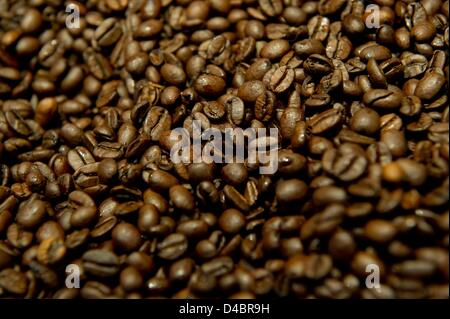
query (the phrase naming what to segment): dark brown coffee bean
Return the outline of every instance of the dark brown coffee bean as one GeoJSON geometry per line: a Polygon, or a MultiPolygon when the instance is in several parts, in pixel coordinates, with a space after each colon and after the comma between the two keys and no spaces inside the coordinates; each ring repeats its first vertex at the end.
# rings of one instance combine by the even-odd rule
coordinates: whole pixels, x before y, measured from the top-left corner
{"type": "Polygon", "coordinates": [[[303,119],[304,114],[300,108],[288,107],[288,108],[284,109],[280,119],[281,131],[281,135],[282,135],[284,139],[288,139],[292,138],[297,122],[303,119]]]}
{"type": "Polygon", "coordinates": [[[218,222],[220,227],[224,232],[232,234],[234,233],[238,233],[245,225],[246,221],[244,216],[242,213],[235,209],[226,209],[221,215],[218,222]]]}
{"type": "Polygon", "coordinates": [[[59,238],[49,238],[42,241],[39,246],[37,250],[37,258],[39,262],[46,265],[51,264],[55,264],[61,261],[65,255],[66,251],[66,247],[64,241],[59,238]]]}
{"type": "Polygon", "coordinates": [[[249,210],[250,209],[249,204],[244,196],[240,193],[234,187],[230,185],[226,185],[223,190],[226,199],[232,203],[235,206],[241,210],[245,212],[249,210]]]}
{"type": "Polygon", "coordinates": [[[259,96],[265,92],[265,88],[264,83],[258,80],[251,80],[253,81],[248,81],[243,84],[238,90],[238,97],[244,101],[245,102],[251,103],[255,102],[258,97],[259,96]]]}
{"type": "MultiPolygon", "coordinates": [[[[269,80],[269,88],[275,93],[282,93],[286,91],[291,85],[293,81],[295,76],[294,71],[286,66],[282,66],[282,67],[275,69],[269,80]]],[[[269,74],[270,70],[267,74],[265,75],[269,74]]]]}
{"type": "Polygon", "coordinates": [[[225,89],[226,82],[220,77],[214,75],[202,74],[195,80],[194,87],[197,92],[202,95],[209,97],[215,97],[220,95],[225,89]]]}
{"type": "Polygon", "coordinates": [[[152,189],[148,189],[143,193],[144,204],[151,204],[155,206],[157,210],[161,213],[165,213],[168,209],[168,204],[166,200],[163,196],[158,193],[151,190],[152,189]]]}
{"type": "Polygon", "coordinates": [[[341,107],[336,107],[318,114],[310,119],[308,122],[308,126],[313,134],[321,134],[327,131],[334,129],[339,126],[342,122],[343,118],[343,111],[341,107]]]}
{"type": "Polygon", "coordinates": [[[195,203],[194,199],[192,195],[184,186],[180,185],[173,185],[169,190],[169,195],[172,202],[175,207],[181,210],[190,211],[192,211],[195,207],[195,203]]]}
{"type": "Polygon", "coordinates": [[[42,222],[45,217],[47,212],[47,208],[46,203],[36,198],[31,198],[26,202],[22,203],[19,207],[18,212],[16,216],[16,220],[22,227],[27,228],[34,228],[42,222]]]}
{"type": "Polygon", "coordinates": [[[119,271],[119,258],[113,253],[106,250],[94,249],[86,252],[83,256],[83,266],[86,271],[96,276],[102,277],[106,277],[111,276],[115,274],[119,271]]]}
{"type": "Polygon", "coordinates": [[[213,101],[208,103],[203,107],[203,111],[207,117],[211,120],[220,120],[225,114],[226,110],[223,104],[213,101]]]}
{"type": "Polygon", "coordinates": [[[367,91],[364,95],[363,98],[364,103],[368,106],[379,109],[395,109],[399,108],[401,104],[401,100],[402,96],[398,92],[394,92],[386,89],[375,89],[367,91]]]}
{"type": "Polygon", "coordinates": [[[388,221],[380,220],[371,220],[366,224],[364,228],[365,236],[371,240],[382,243],[390,242],[395,237],[397,232],[394,225],[388,221]]]}
{"type": "Polygon", "coordinates": [[[82,287],[80,293],[83,298],[89,299],[93,299],[108,298],[112,293],[110,288],[106,285],[99,282],[91,281],[89,281],[82,287]]]}
{"type": "Polygon", "coordinates": [[[91,164],[95,162],[95,160],[91,153],[85,148],[81,146],[79,146],[74,149],[69,151],[67,155],[70,166],[75,170],[76,170],[83,166],[87,164],[91,164]]]}
{"type": "Polygon", "coordinates": [[[355,113],[352,117],[350,121],[350,125],[353,130],[359,133],[366,135],[373,135],[379,130],[380,126],[380,117],[378,113],[370,108],[362,108],[355,113]]]}
{"type": "Polygon", "coordinates": [[[141,235],[139,231],[136,227],[131,224],[127,223],[121,223],[113,228],[111,235],[114,243],[119,249],[126,251],[131,251],[136,250],[140,246],[141,242],[141,235]]]}
{"type": "Polygon", "coordinates": [[[431,73],[426,73],[424,77],[419,81],[417,87],[415,91],[415,95],[421,99],[425,100],[429,100],[433,98],[441,89],[445,82],[445,78],[442,74],[435,72],[429,72],[431,73]]]}
{"type": "Polygon", "coordinates": [[[132,267],[128,267],[124,269],[123,269],[120,274],[120,280],[121,288],[122,286],[125,291],[132,291],[137,290],[143,286],[144,281],[142,277],[142,276],[136,268],[132,267]]]}
{"type": "Polygon", "coordinates": [[[171,174],[161,170],[156,170],[152,172],[151,172],[149,176],[148,181],[151,187],[156,190],[167,190],[173,186],[174,186],[178,184],[178,180],[172,175],[171,174]]]}
{"type": "Polygon", "coordinates": [[[279,202],[283,204],[287,204],[288,203],[302,200],[306,196],[308,189],[307,185],[303,182],[297,179],[292,179],[290,180],[286,180],[278,182],[276,186],[276,197],[279,202]]]}
{"type": "Polygon", "coordinates": [[[386,130],[382,132],[381,136],[381,140],[387,147],[391,153],[394,157],[400,157],[405,154],[407,150],[407,146],[404,134],[400,131],[396,130],[386,130]]]}
{"type": "Polygon", "coordinates": [[[241,184],[246,181],[248,177],[248,173],[246,168],[244,164],[235,163],[232,163],[225,165],[222,170],[222,175],[224,180],[229,183],[235,186],[241,184]]]}
{"type": "Polygon", "coordinates": [[[359,1],[329,0],[312,1],[252,0],[151,0],[145,1],[109,0],[75,4],[80,14],[79,27],[72,24],[78,19],[65,19],[61,1],[35,1],[2,5],[0,41],[0,296],[7,298],[206,298],[448,298],[448,211],[449,107],[446,93],[448,73],[448,1],[423,0],[419,2],[378,0],[374,12],[359,1]],[[274,148],[274,174],[263,174],[263,157],[253,160],[253,153],[220,163],[224,153],[200,162],[195,148],[187,163],[175,163],[170,152],[178,141],[171,133],[183,127],[192,138],[195,121],[199,121],[202,130],[250,134],[257,129],[271,129],[279,134],[267,141],[264,137],[236,139],[236,146],[251,150],[257,144],[274,148]],[[79,290],[64,287],[65,269],[68,264],[79,266],[81,285],[79,290]],[[380,287],[374,290],[363,286],[370,265],[380,267],[380,287]]]}
{"type": "Polygon", "coordinates": [[[330,256],[326,255],[313,254],[308,256],[306,260],[305,271],[305,276],[310,279],[317,280],[326,276],[331,271],[332,265],[332,260],[330,256]]]}
{"type": "Polygon", "coordinates": [[[94,37],[100,46],[109,46],[113,44],[118,40],[122,33],[121,27],[120,26],[115,18],[108,18],[103,21],[97,28],[94,33],[94,37]]]}
{"type": "Polygon", "coordinates": [[[328,246],[328,250],[331,255],[335,258],[342,260],[351,257],[356,250],[356,245],[355,241],[353,237],[348,231],[337,230],[330,239],[328,246]]]}
{"type": "Polygon", "coordinates": [[[255,102],[255,117],[259,120],[265,122],[270,120],[274,111],[276,98],[273,93],[269,91],[266,91],[259,96],[258,96],[255,102]]]}
{"type": "Polygon", "coordinates": [[[158,245],[158,256],[164,259],[169,260],[174,260],[182,256],[186,251],[188,247],[188,243],[187,239],[183,234],[173,233],[167,237],[161,242],[158,245]]]}
{"type": "Polygon", "coordinates": [[[78,228],[82,228],[86,227],[90,224],[96,219],[97,215],[97,209],[94,207],[81,207],[72,213],[70,220],[71,225],[78,228]]]}
{"type": "Polygon", "coordinates": [[[347,143],[341,145],[338,150],[334,149],[327,150],[323,155],[322,159],[322,163],[324,170],[340,179],[344,181],[350,181],[356,179],[364,173],[367,167],[367,160],[364,153],[360,147],[354,144],[347,143]]]}
{"type": "Polygon", "coordinates": [[[287,175],[296,174],[303,170],[305,168],[307,160],[304,156],[293,152],[289,150],[281,150],[278,154],[278,168],[279,172],[287,175]]]}
{"type": "Polygon", "coordinates": [[[227,113],[228,121],[233,124],[236,125],[241,125],[244,119],[245,113],[245,107],[243,101],[239,98],[234,96],[230,96],[226,98],[227,99],[223,102],[227,113]]]}

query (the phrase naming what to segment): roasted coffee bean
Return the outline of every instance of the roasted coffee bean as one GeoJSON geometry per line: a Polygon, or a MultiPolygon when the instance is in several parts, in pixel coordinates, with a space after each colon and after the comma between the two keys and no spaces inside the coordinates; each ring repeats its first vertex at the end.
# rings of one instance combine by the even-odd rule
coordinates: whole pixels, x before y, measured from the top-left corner
{"type": "Polygon", "coordinates": [[[280,119],[281,128],[281,134],[284,139],[291,139],[294,133],[294,132],[297,122],[301,121],[304,115],[301,109],[292,107],[287,107],[283,112],[280,119]]]}
{"type": "Polygon", "coordinates": [[[178,184],[178,180],[172,175],[162,170],[156,170],[152,172],[151,172],[148,178],[148,181],[151,187],[157,190],[167,190],[173,186],[174,186],[178,184]]]}
{"type": "Polygon", "coordinates": [[[164,259],[169,260],[174,260],[178,258],[183,255],[186,251],[188,247],[188,243],[187,238],[183,234],[173,233],[167,237],[161,242],[158,245],[158,256],[164,259]]]}
{"type": "Polygon", "coordinates": [[[224,166],[222,170],[222,174],[223,178],[226,182],[236,186],[246,181],[248,177],[248,173],[246,167],[242,164],[236,163],[232,163],[224,166]]]}
{"type": "Polygon", "coordinates": [[[214,75],[202,74],[195,80],[194,87],[197,92],[202,95],[209,97],[215,97],[221,94],[225,89],[226,82],[220,77],[214,75]]]}
{"type": "Polygon", "coordinates": [[[11,268],[6,268],[0,272],[0,286],[7,291],[14,294],[19,295],[24,295],[27,291],[28,285],[28,281],[26,276],[22,273],[11,268]]]}
{"type": "Polygon", "coordinates": [[[275,107],[275,101],[276,99],[273,93],[269,91],[266,91],[259,96],[258,96],[255,102],[255,115],[256,119],[265,122],[270,120],[274,111],[275,107]]]}
{"type": "Polygon", "coordinates": [[[327,150],[323,155],[322,159],[322,163],[324,170],[340,179],[344,181],[350,181],[355,179],[362,175],[367,168],[367,159],[362,149],[358,145],[347,143],[341,145],[338,150],[334,149],[327,150]]]}
{"type": "Polygon", "coordinates": [[[190,211],[192,211],[195,207],[195,203],[194,199],[192,195],[184,186],[180,185],[173,185],[169,190],[169,195],[172,202],[175,207],[181,210],[190,211]]]}
{"type": "Polygon", "coordinates": [[[141,236],[139,231],[134,225],[126,223],[120,223],[114,227],[111,234],[113,242],[119,249],[126,251],[131,251],[136,250],[140,246],[141,242],[141,236]]]}
{"type": "Polygon", "coordinates": [[[449,42],[448,1],[377,1],[371,10],[364,1],[232,0],[110,0],[75,3],[80,19],[65,19],[65,1],[33,1],[1,2],[0,37],[0,298],[279,298],[448,298],[448,192],[449,126],[447,49],[449,42]],[[79,268],[80,289],[67,289],[68,264],[79,268]],[[363,287],[370,268],[378,265],[380,284],[378,289],[363,287]],[[175,160],[174,151],[183,141],[188,146],[180,151],[182,162],[175,160]],[[181,139],[171,133],[184,131],[181,139]]]}
{"type": "Polygon", "coordinates": [[[46,265],[51,264],[55,264],[61,261],[66,253],[66,248],[65,244],[63,240],[59,238],[49,238],[42,241],[39,246],[37,250],[37,257],[38,261],[46,265]]]}
{"type": "Polygon", "coordinates": [[[114,253],[107,250],[99,249],[88,250],[82,257],[83,261],[83,267],[87,272],[100,277],[107,277],[112,276],[119,271],[119,258],[114,253]]]}
{"type": "Polygon", "coordinates": [[[295,75],[294,71],[286,66],[281,66],[281,67],[273,70],[273,73],[269,71],[266,75],[267,77],[267,74],[271,74],[270,78],[267,80],[269,81],[268,85],[271,90],[275,93],[279,94],[284,92],[290,87],[293,82],[295,75]]]}
{"type": "Polygon", "coordinates": [[[245,102],[251,103],[255,102],[258,97],[265,92],[265,87],[262,81],[256,80],[251,80],[253,81],[248,81],[243,84],[238,90],[238,97],[244,101],[245,102]]]}
{"type": "Polygon", "coordinates": [[[364,228],[364,232],[366,237],[373,241],[382,243],[387,242],[391,242],[393,238],[394,238],[396,234],[396,230],[394,225],[388,221],[380,220],[376,220],[374,219],[367,223],[364,228]]]}
{"type": "Polygon", "coordinates": [[[234,234],[232,233],[237,233],[244,227],[246,222],[245,218],[241,212],[235,209],[228,209],[223,212],[219,218],[218,222],[220,227],[224,232],[234,234]]]}
{"type": "Polygon", "coordinates": [[[279,181],[276,186],[276,198],[280,203],[284,204],[301,200],[306,196],[308,190],[308,186],[304,182],[297,179],[287,180],[279,181]]]}
{"type": "Polygon", "coordinates": [[[390,129],[392,130],[386,130],[382,132],[381,136],[381,140],[387,147],[393,156],[394,157],[400,157],[406,153],[407,149],[406,141],[403,132],[396,130],[390,129]]]}
{"type": "Polygon", "coordinates": [[[124,269],[123,269],[120,274],[120,280],[121,288],[122,286],[125,291],[132,291],[137,290],[143,286],[144,281],[142,276],[136,268],[132,267],[128,267],[124,269]]]}
{"type": "Polygon", "coordinates": [[[117,223],[117,218],[113,216],[109,216],[101,219],[99,221],[93,228],[91,232],[91,236],[95,238],[100,237],[101,237],[109,232],[114,228],[117,223]]]}
{"type": "Polygon", "coordinates": [[[34,197],[23,203],[19,206],[18,212],[16,216],[16,220],[22,227],[29,228],[33,228],[40,224],[43,220],[47,212],[47,207],[45,202],[34,197]]]}
{"type": "Polygon", "coordinates": [[[431,73],[426,73],[424,77],[418,82],[417,87],[415,91],[415,95],[421,99],[426,100],[431,100],[441,89],[445,82],[445,79],[443,75],[437,72],[429,72],[431,73]]]}
{"type": "Polygon", "coordinates": [[[383,110],[384,109],[396,109],[400,107],[401,103],[401,99],[402,97],[400,93],[388,90],[389,89],[373,89],[368,91],[363,95],[363,100],[366,105],[374,108],[383,110]]]}
{"type": "Polygon", "coordinates": [[[373,135],[379,130],[380,126],[380,117],[378,113],[370,108],[362,108],[355,113],[352,117],[350,121],[350,125],[353,130],[359,133],[366,135],[373,135]]]}
{"type": "Polygon", "coordinates": [[[96,29],[94,34],[94,38],[100,46],[109,46],[113,44],[118,40],[122,33],[121,27],[120,26],[115,18],[108,18],[103,21],[96,29]]]}
{"type": "Polygon", "coordinates": [[[342,122],[343,118],[343,108],[339,106],[318,114],[309,119],[308,123],[311,133],[319,135],[330,130],[334,129],[339,126],[342,122]]]}
{"type": "Polygon", "coordinates": [[[69,151],[67,155],[70,166],[75,170],[76,170],[83,166],[87,164],[90,164],[95,162],[95,160],[91,153],[85,148],[81,146],[80,147],[76,147],[75,149],[69,151]]]}

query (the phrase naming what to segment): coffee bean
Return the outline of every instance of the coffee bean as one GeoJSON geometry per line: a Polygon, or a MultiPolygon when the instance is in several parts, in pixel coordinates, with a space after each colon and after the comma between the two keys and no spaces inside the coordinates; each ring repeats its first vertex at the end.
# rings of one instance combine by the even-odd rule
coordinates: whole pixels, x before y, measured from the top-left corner
{"type": "Polygon", "coordinates": [[[169,260],[174,260],[178,258],[184,254],[187,250],[188,246],[187,238],[181,234],[173,233],[167,237],[161,242],[158,245],[158,256],[164,259],[169,260]]]}
{"type": "Polygon", "coordinates": [[[284,204],[301,200],[306,196],[308,189],[307,185],[303,182],[297,179],[292,179],[290,180],[286,180],[278,182],[276,186],[276,198],[280,203],[284,204]]]}
{"type": "Polygon", "coordinates": [[[107,18],[99,25],[95,31],[94,36],[95,40],[97,41],[100,46],[109,46],[113,44],[118,40],[122,33],[120,26],[115,18],[107,18]]]}
{"type": "Polygon", "coordinates": [[[123,269],[120,274],[120,280],[121,288],[122,286],[125,291],[132,291],[137,290],[142,287],[144,282],[142,276],[136,268],[132,267],[128,267],[124,269],[123,269]]]}
{"type": "Polygon", "coordinates": [[[280,119],[281,127],[281,135],[282,135],[284,139],[289,139],[293,136],[296,125],[296,123],[302,119],[304,115],[301,109],[292,107],[287,107],[289,108],[284,109],[280,119]]]}
{"type": "Polygon", "coordinates": [[[26,11],[21,20],[20,25],[23,32],[28,33],[33,33],[39,30],[43,21],[41,13],[37,10],[33,8],[31,8],[26,11]]]}
{"type": "Polygon", "coordinates": [[[425,75],[418,83],[417,87],[415,91],[415,95],[421,99],[428,100],[432,99],[440,90],[445,83],[445,79],[443,75],[439,73],[435,72],[430,72],[425,75]]]}
{"type": "Polygon", "coordinates": [[[404,135],[401,131],[395,130],[385,130],[381,135],[381,141],[386,144],[387,147],[391,153],[394,157],[400,157],[406,153],[407,149],[406,141],[404,135]]]}
{"type": "MultiPolygon", "coordinates": [[[[0,54],[0,295],[5,298],[258,298],[448,298],[448,157],[448,98],[444,92],[448,85],[448,2],[425,0],[419,2],[377,1],[379,26],[371,29],[373,13],[360,2],[340,0],[300,1],[262,0],[129,1],[109,0],[76,4],[80,19],[66,19],[60,13],[66,9],[60,1],[20,1],[5,7],[1,22],[0,54]],[[199,158],[198,148],[190,148],[186,162],[175,163],[171,151],[179,141],[172,133],[184,128],[192,146],[195,120],[206,133],[218,131],[216,146],[232,146],[217,139],[232,132],[235,145],[249,151],[231,156],[216,149],[213,157],[199,158]],[[68,264],[80,267],[80,289],[68,289],[64,284],[68,264]],[[363,288],[369,266],[379,266],[380,284],[378,289],[363,288]],[[251,152],[256,144],[270,147],[272,173],[266,175],[263,155],[251,152]],[[261,129],[270,129],[271,138],[263,138],[261,129]]],[[[202,141],[200,151],[211,143],[211,139],[202,141]]]]}
{"type": "Polygon", "coordinates": [[[88,281],[81,289],[81,293],[80,291],[82,297],[87,299],[91,299],[108,298],[111,294],[111,289],[107,286],[99,282],[92,281],[88,281]]]}
{"type": "Polygon", "coordinates": [[[28,281],[26,276],[22,273],[11,268],[7,268],[0,272],[0,286],[7,291],[19,295],[23,295],[26,293],[28,286],[28,281]]]}
{"type": "Polygon", "coordinates": [[[31,198],[26,202],[22,203],[19,207],[18,212],[16,216],[16,221],[22,226],[26,228],[33,228],[40,224],[45,217],[47,210],[46,203],[36,198],[31,198]]]}
{"type": "Polygon", "coordinates": [[[66,248],[63,240],[59,238],[49,238],[42,241],[39,246],[37,252],[37,258],[41,263],[46,264],[56,264],[62,260],[66,252],[66,248]]]}
{"type": "Polygon", "coordinates": [[[248,177],[248,173],[247,170],[243,164],[235,163],[231,163],[226,165],[225,165],[222,170],[222,175],[224,180],[229,183],[236,186],[246,181],[248,177]]]}
{"type": "Polygon", "coordinates": [[[234,97],[227,98],[223,103],[227,113],[228,121],[233,124],[236,125],[241,125],[244,119],[245,113],[245,107],[243,102],[240,98],[236,97],[232,96],[234,97]]]}
{"type": "Polygon", "coordinates": [[[326,255],[312,254],[307,257],[306,262],[305,276],[310,279],[317,280],[324,277],[331,271],[332,265],[332,260],[330,256],[326,255]]]}
{"type": "Polygon", "coordinates": [[[234,187],[230,185],[226,185],[223,190],[226,199],[230,201],[232,204],[238,208],[243,211],[247,211],[250,209],[249,204],[245,197],[237,191],[234,187]]]}
{"type": "Polygon", "coordinates": [[[87,164],[90,164],[95,162],[95,160],[91,153],[85,148],[81,146],[80,147],[76,147],[75,149],[69,151],[67,155],[70,166],[75,170],[76,170],[83,166],[87,164]]]}
{"type": "Polygon", "coordinates": [[[258,96],[255,102],[255,117],[259,120],[264,121],[262,122],[268,121],[270,120],[274,111],[274,106],[276,98],[275,97],[273,93],[269,91],[266,91],[259,96],[258,96]]]}
{"type": "Polygon", "coordinates": [[[196,80],[194,84],[194,88],[199,94],[204,95],[208,97],[214,97],[220,95],[224,91],[225,87],[225,81],[219,77],[214,75],[202,74],[196,80]]]}
{"type": "Polygon", "coordinates": [[[248,81],[243,84],[238,90],[238,97],[244,101],[245,102],[251,103],[255,102],[258,97],[259,96],[265,92],[265,88],[264,83],[258,80],[251,80],[253,81],[248,81]]]}
{"type": "Polygon", "coordinates": [[[120,249],[127,251],[132,251],[136,249],[140,246],[141,242],[141,237],[140,233],[136,227],[131,224],[127,223],[121,223],[114,227],[111,234],[114,244],[120,249]]]}
{"type": "Polygon", "coordinates": [[[350,121],[350,125],[353,130],[359,133],[366,135],[372,135],[376,133],[379,129],[380,125],[380,117],[378,113],[370,108],[362,108],[353,115],[350,121]]]}
{"type": "Polygon", "coordinates": [[[351,257],[356,250],[356,245],[355,241],[353,237],[349,232],[338,230],[333,235],[330,239],[328,246],[328,250],[333,257],[342,260],[351,257]]]}
{"type": "Polygon", "coordinates": [[[322,159],[322,163],[324,170],[342,180],[347,181],[354,180],[363,174],[367,167],[367,160],[364,154],[360,148],[354,144],[347,143],[341,145],[338,150],[334,149],[327,150],[323,155],[322,159]]]}
{"type": "Polygon", "coordinates": [[[312,134],[321,134],[327,131],[334,129],[339,126],[342,122],[343,118],[343,111],[341,107],[337,107],[317,114],[308,121],[308,125],[310,129],[312,134]]]}
{"type": "Polygon", "coordinates": [[[356,275],[360,276],[361,277],[365,276],[365,270],[368,265],[374,265],[378,267],[379,267],[381,277],[382,276],[384,276],[384,270],[385,272],[384,264],[378,257],[372,253],[364,251],[359,251],[361,252],[356,253],[353,258],[351,262],[351,266],[356,275]]]}
{"type": "Polygon", "coordinates": [[[103,277],[107,277],[112,276],[119,271],[119,258],[112,252],[106,250],[96,249],[85,252],[82,258],[83,260],[83,266],[86,271],[96,276],[103,277]]]}
{"type": "Polygon", "coordinates": [[[270,78],[269,87],[274,93],[282,93],[286,91],[291,85],[294,79],[294,72],[292,69],[288,69],[287,66],[283,66],[275,70],[270,78]]]}
{"type": "Polygon", "coordinates": [[[174,185],[176,186],[172,186],[169,190],[169,195],[171,200],[176,208],[187,211],[191,211],[195,208],[195,204],[194,199],[192,195],[184,186],[180,185],[174,185]]]}
{"type": "Polygon", "coordinates": [[[363,99],[364,103],[368,106],[379,109],[395,109],[399,108],[401,104],[401,100],[402,96],[398,93],[385,89],[374,89],[368,91],[364,94],[363,99]]]}
{"type": "Polygon", "coordinates": [[[396,234],[396,230],[394,225],[388,221],[380,220],[372,220],[366,224],[364,230],[366,237],[376,242],[383,243],[392,241],[396,234]]]}
{"type": "Polygon", "coordinates": [[[219,218],[219,225],[221,229],[227,233],[237,233],[244,227],[246,222],[245,218],[242,213],[235,209],[228,209],[223,212],[219,218]]]}
{"type": "Polygon", "coordinates": [[[70,220],[71,225],[78,228],[82,228],[87,226],[93,222],[97,216],[97,209],[94,207],[81,207],[72,213],[70,220]]]}
{"type": "Polygon", "coordinates": [[[156,170],[152,172],[151,172],[149,176],[149,183],[151,187],[157,190],[166,190],[178,184],[178,180],[172,175],[171,174],[161,170],[156,170]]]}

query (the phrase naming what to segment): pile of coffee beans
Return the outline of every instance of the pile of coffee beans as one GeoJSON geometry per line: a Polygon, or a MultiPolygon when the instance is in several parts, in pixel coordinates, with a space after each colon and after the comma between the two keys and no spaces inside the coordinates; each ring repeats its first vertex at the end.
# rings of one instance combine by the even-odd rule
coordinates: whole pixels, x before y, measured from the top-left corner
{"type": "Polygon", "coordinates": [[[449,0],[319,0],[85,0],[0,0],[0,297],[5,298],[295,298],[449,298],[449,110],[448,91],[449,0]],[[209,162],[175,163],[169,153],[175,142],[170,132],[176,128],[192,129],[195,120],[204,128],[228,129],[273,128],[279,131],[278,168],[274,174],[260,174],[258,162],[213,163],[209,162]]]}

